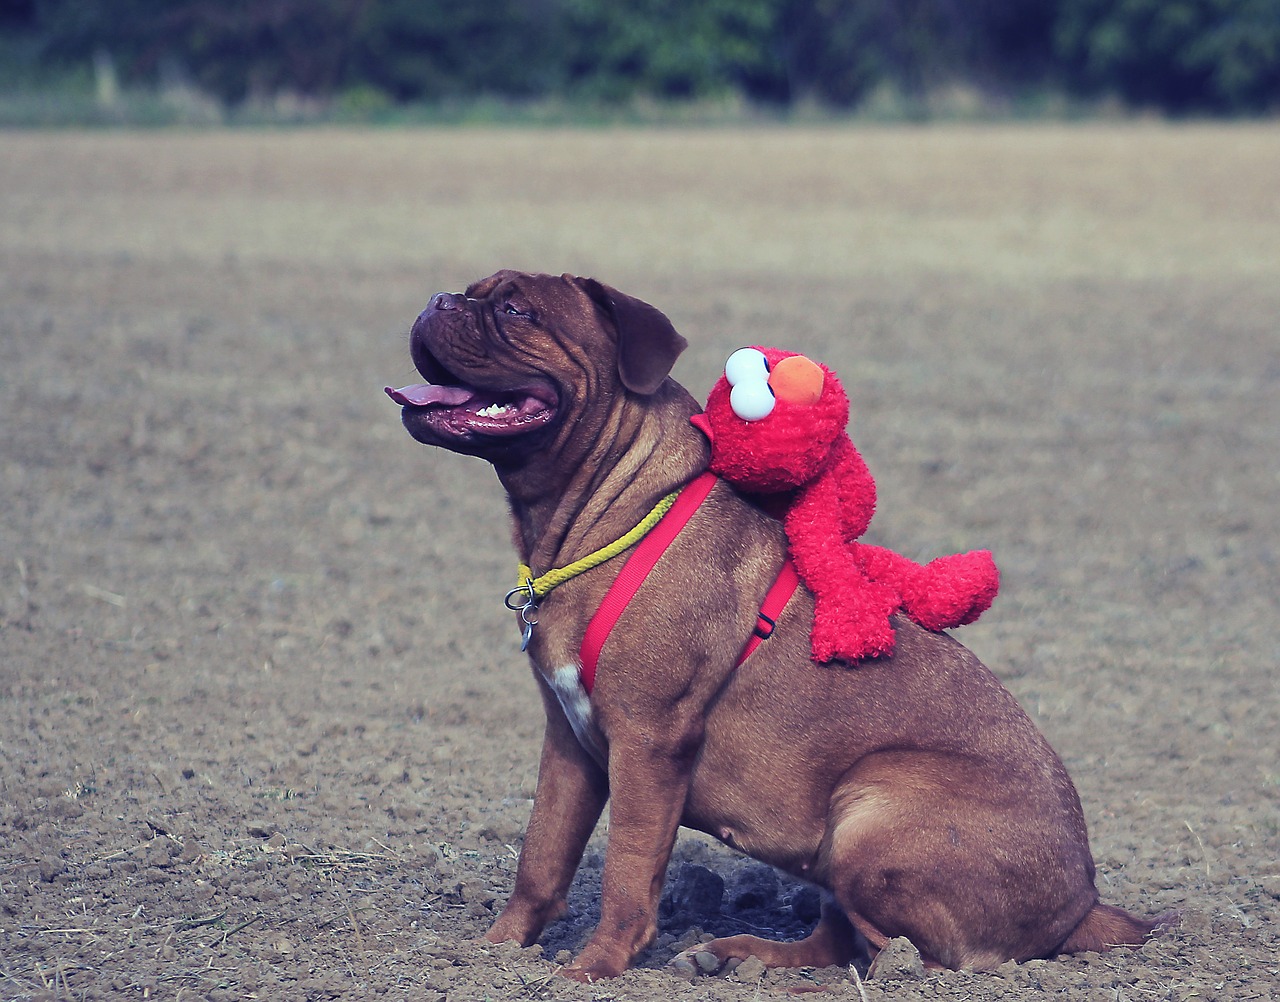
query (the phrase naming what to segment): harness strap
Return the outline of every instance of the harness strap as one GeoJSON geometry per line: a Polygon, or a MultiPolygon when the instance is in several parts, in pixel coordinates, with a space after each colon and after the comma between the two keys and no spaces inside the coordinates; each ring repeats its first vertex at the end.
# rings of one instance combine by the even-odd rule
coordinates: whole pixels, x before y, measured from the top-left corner
{"type": "Polygon", "coordinates": [[[713,488],[718,478],[707,471],[690,483],[663,517],[635,548],[588,625],[580,650],[582,684],[589,696],[593,688],[600,653],[616,622],[655,565],[713,488]]]}
{"type": "Polygon", "coordinates": [[[777,619],[799,585],[799,575],[790,558],[787,557],[777,578],[766,594],[758,615],[758,622],[737,662],[737,667],[744,663],[761,643],[771,637],[776,627],[777,619]]]}
{"type": "MultiPolygon", "coordinates": [[[[707,471],[686,486],[664,516],[635,548],[589,623],[580,648],[580,680],[588,696],[592,692],[602,649],[622,613],[666,550],[705,500],[719,478],[707,471]]],[[[789,558],[765,597],[756,626],[736,664],[740,665],[773,632],[777,617],[798,586],[799,578],[789,558]]]]}

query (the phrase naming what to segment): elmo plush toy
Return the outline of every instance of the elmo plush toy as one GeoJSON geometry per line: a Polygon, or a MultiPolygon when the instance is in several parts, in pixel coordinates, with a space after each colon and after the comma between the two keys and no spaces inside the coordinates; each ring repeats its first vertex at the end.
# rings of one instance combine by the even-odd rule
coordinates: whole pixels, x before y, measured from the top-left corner
{"type": "Polygon", "coordinates": [[[874,514],[876,499],[874,480],[846,432],[850,402],[833,372],[801,355],[770,348],[743,348],[729,357],[724,375],[711,391],[705,412],[691,419],[712,441],[711,470],[756,499],[783,522],[795,568],[816,599],[811,651],[816,661],[853,660],[890,654],[895,642],[889,615],[899,610],[928,630],[940,630],[973,622],[990,606],[998,589],[998,572],[988,550],[940,557],[923,566],[885,548],[858,542],[874,514]]]}

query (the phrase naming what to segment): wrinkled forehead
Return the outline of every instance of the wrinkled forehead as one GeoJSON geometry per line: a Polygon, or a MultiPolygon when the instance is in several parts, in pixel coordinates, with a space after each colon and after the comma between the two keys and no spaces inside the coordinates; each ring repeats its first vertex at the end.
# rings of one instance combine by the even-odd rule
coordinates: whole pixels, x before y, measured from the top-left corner
{"type": "Polygon", "coordinates": [[[569,292],[569,284],[563,276],[527,273],[510,270],[503,270],[472,283],[464,293],[470,299],[483,299],[520,293],[528,296],[551,297],[569,292]]]}
{"type": "Polygon", "coordinates": [[[465,294],[468,298],[475,299],[485,298],[492,294],[501,284],[513,284],[515,279],[519,278],[519,273],[508,271],[500,271],[487,277],[474,282],[466,288],[465,294]]]}

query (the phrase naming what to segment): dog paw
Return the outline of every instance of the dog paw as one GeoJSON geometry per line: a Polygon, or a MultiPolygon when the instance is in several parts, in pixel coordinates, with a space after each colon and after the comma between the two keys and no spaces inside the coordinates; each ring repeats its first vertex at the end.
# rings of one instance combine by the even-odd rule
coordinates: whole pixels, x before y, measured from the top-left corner
{"type": "Polygon", "coordinates": [[[586,984],[590,984],[619,976],[629,966],[626,960],[613,957],[598,957],[592,961],[585,950],[573,962],[561,968],[558,972],[563,977],[586,984]]]}
{"type": "Polygon", "coordinates": [[[589,985],[599,981],[610,979],[619,976],[625,969],[617,969],[610,965],[592,965],[583,967],[575,964],[561,968],[558,972],[561,976],[580,983],[589,985]]]}
{"type": "Polygon", "coordinates": [[[565,978],[585,984],[591,984],[600,979],[589,971],[580,968],[569,966],[560,969],[557,973],[565,978]]]}
{"type": "Polygon", "coordinates": [[[675,976],[690,981],[696,980],[698,973],[698,967],[691,957],[681,953],[672,958],[667,965],[669,971],[675,976]]]}

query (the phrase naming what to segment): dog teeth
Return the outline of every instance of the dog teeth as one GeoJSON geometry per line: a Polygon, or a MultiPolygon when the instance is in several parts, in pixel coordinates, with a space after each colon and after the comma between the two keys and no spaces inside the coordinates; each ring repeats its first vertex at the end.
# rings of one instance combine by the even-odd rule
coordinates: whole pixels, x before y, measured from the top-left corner
{"type": "Polygon", "coordinates": [[[511,413],[515,410],[512,406],[505,404],[494,403],[475,412],[480,416],[488,418],[497,418],[511,413]]]}

